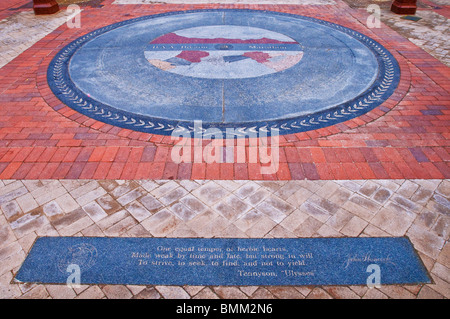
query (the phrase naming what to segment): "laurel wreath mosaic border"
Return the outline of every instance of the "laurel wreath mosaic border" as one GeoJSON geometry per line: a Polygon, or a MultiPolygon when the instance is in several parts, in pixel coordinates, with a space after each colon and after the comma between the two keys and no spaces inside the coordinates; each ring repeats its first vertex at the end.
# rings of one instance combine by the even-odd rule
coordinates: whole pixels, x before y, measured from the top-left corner
{"type": "Polygon", "coordinates": [[[249,122],[236,124],[230,123],[202,123],[202,126],[195,126],[193,122],[168,120],[135,114],[114,108],[91,98],[77,88],[70,78],[69,71],[69,62],[74,53],[85,43],[102,34],[125,25],[149,19],[172,15],[186,14],[198,12],[263,12],[258,10],[238,9],[206,9],[200,10],[178,11],[146,16],[123,21],[100,28],[74,40],[57,53],[50,63],[47,72],[47,81],[52,92],[65,104],[71,108],[91,118],[119,127],[141,132],[162,135],[203,135],[208,128],[215,128],[221,130],[225,137],[256,137],[262,134],[269,136],[274,132],[281,135],[310,131],[326,127],[358,117],[372,110],[389,98],[398,86],[400,79],[400,69],[397,61],[389,51],[376,41],[352,29],[330,22],[309,17],[285,13],[269,11],[264,12],[276,15],[282,15],[314,22],[336,29],[351,36],[367,46],[374,54],[378,62],[379,70],[377,78],[367,91],[351,100],[327,110],[304,116],[280,120],[249,122]],[[232,133],[226,131],[227,128],[233,128],[232,133]]]}

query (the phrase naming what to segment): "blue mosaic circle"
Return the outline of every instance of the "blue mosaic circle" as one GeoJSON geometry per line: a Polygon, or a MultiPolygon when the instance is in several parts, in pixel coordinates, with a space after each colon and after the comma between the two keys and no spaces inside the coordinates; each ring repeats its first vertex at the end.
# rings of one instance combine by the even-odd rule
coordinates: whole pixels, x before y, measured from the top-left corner
{"type": "Polygon", "coordinates": [[[312,130],[336,124],[364,114],[381,104],[393,93],[399,83],[400,73],[397,61],[384,47],[367,36],[345,27],[317,19],[284,13],[248,10],[222,9],[175,12],[142,17],[113,24],[94,31],[73,41],[57,54],[48,67],[48,81],[52,90],[61,101],[77,111],[97,120],[117,126],[143,132],[166,135],[186,133],[194,134],[196,130],[216,128],[228,133],[227,137],[253,136],[259,132],[267,134],[276,129],[280,135],[312,130]],[[201,129],[193,123],[201,120],[201,129]]]}

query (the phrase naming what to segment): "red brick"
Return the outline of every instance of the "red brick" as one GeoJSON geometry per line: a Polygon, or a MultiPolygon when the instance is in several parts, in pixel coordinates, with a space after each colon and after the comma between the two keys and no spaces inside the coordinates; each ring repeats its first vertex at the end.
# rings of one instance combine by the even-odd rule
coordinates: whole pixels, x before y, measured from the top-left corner
{"type": "Polygon", "coordinates": [[[119,147],[107,147],[105,150],[105,152],[101,160],[103,162],[113,162],[119,149],[119,147]]]}
{"type": "Polygon", "coordinates": [[[153,166],[153,163],[147,162],[142,162],[144,163],[135,164],[139,166],[138,167],[134,178],[137,179],[147,179],[150,174],[151,171],[153,166]]]}
{"type": "Polygon", "coordinates": [[[22,163],[20,166],[14,173],[11,177],[13,179],[24,179],[30,171],[34,164],[32,163],[22,163]]]}
{"type": "Polygon", "coordinates": [[[314,163],[325,163],[326,161],[325,154],[324,156],[324,151],[320,148],[312,148],[310,149],[311,153],[312,159],[314,163]]]}
{"type": "Polygon", "coordinates": [[[236,180],[245,180],[249,179],[248,168],[248,164],[246,163],[236,163],[234,166],[234,175],[236,180]]]}
{"type": "Polygon", "coordinates": [[[253,180],[261,180],[263,179],[263,175],[261,172],[261,164],[257,163],[249,163],[247,167],[248,167],[248,179],[253,180]]]}
{"type": "Polygon", "coordinates": [[[151,179],[161,179],[163,175],[165,164],[166,163],[152,163],[152,167],[150,171],[149,170],[149,174],[148,178],[151,179]]]}
{"type": "MultiPolygon", "coordinates": [[[[450,156],[448,143],[449,131],[448,91],[450,87],[445,82],[449,75],[448,68],[411,43],[399,40],[398,36],[388,28],[371,31],[352,17],[357,17],[361,21],[367,17],[339,2],[324,14],[316,8],[305,6],[303,14],[339,23],[371,36],[391,50],[398,60],[402,72],[399,86],[389,99],[379,107],[358,118],[317,130],[281,136],[280,167],[277,174],[260,176],[260,164],[234,163],[213,164],[197,163],[182,163],[178,165],[171,161],[170,152],[174,143],[170,136],[148,134],[115,127],[92,119],[75,111],[61,103],[53,94],[47,83],[46,74],[48,65],[57,51],[80,35],[79,30],[63,28],[49,34],[0,70],[0,100],[2,104],[0,111],[0,178],[22,177],[27,178],[111,178],[173,178],[270,179],[336,178],[340,179],[383,178],[449,178],[449,166],[450,156]],[[435,114],[423,115],[421,110],[440,110],[442,115],[435,114]],[[353,15],[344,16],[350,9],[353,15]]],[[[101,11],[91,7],[84,23],[87,32],[122,19],[122,12],[107,2],[101,11]]],[[[181,4],[173,6],[164,4],[152,6],[130,6],[130,18],[173,10],[187,10],[195,7],[181,4]]],[[[234,4],[225,7],[263,9],[298,13],[297,6],[255,5],[234,4]]],[[[0,6],[0,20],[13,13],[0,6]]],[[[225,6],[214,4],[201,4],[194,8],[216,8],[225,6]]]]}
{"type": "Polygon", "coordinates": [[[129,156],[131,152],[131,149],[128,147],[119,147],[119,148],[116,155],[114,159],[114,161],[119,162],[127,162],[129,156]]]}
{"type": "Polygon", "coordinates": [[[52,176],[52,179],[62,179],[66,178],[66,176],[70,169],[73,164],[74,163],[60,163],[55,171],[52,176]]]}
{"type": "Polygon", "coordinates": [[[169,163],[166,163],[163,174],[162,179],[177,179],[178,165],[178,164],[171,162],[167,162],[169,163]]]}
{"type": "MultiPolygon", "coordinates": [[[[105,179],[105,177],[109,174],[112,163],[110,162],[100,162],[98,165],[96,170],[93,176],[93,179],[105,179]]],[[[119,175],[118,174],[119,177],[115,177],[114,179],[118,179],[121,176],[119,175]]],[[[122,164],[120,163],[114,163],[117,164],[122,164]]]]}
{"type": "Polygon", "coordinates": [[[131,162],[127,162],[123,168],[123,170],[120,179],[134,179],[138,167],[136,164],[136,163],[131,162]]]}
{"type": "Polygon", "coordinates": [[[51,163],[47,163],[39,175],[38,179],[50,179],[58,168],[60,164],[61,163],[49,162],[51,163]]]}
{"type": "Polygon", "coordinates": [[[192,165],[192,163],[180,163],[178,166],[177,178],[180,179],[191,179],[192,165]]]}
{"type": "Polygon", "coordinates": [[[349,178],[345,169],[343,165],[339,163],[329,163],[328,166],[331,172],[334,177],[334,179],[344,180],[349,179],[349,178]]]}
{"type": "Polygon", "coordinates": [[[382,162],[381,164],[386,172],[389,176],[390,179],[404,179],[404,176],[395,164],[396,163],[388,162],[382,162]]]}
{"type": "Polygon", "coordinates": [[[169,147],[164,146],[161,146],[157,147],[154,159],[154,162],[165,162],[168,160],[168,156],[170,156],[169,151],[170,151],[169,147]]]}
{"type": "Polygon", "coordinates": [[[221,163],[220,166],[220,179],[223,180],[233,180],[234,178],[234,164],[232,163],[221,163]]]}
{"type": "Polygon", "coordinates": [[[84,167],[80,175],[79,176],[80,179],[92,179],[97,168],[99,164],[98,162],[87,162],[84,167]]]}
{"type": "Polygon", "coordinates": [[[358,169],[355,163],[342,163],[342,166],[348,177],[348,179],[358,180],[363,179],[363,178],[358,169]]]}
{"type": "Polygon", "coordinates": [[[285,147],[284,150],[286,157],[286,161],[289,163],[293,163],[298,162],[300,161],[300,157],[297,151],[297,148],[293,147],[285,147]]]}
{"type": "Polygon", "coordinates": [[[318,173],[320,177],[320,179],[326,180],[330,180],[334,179],[334,176],[331,171],[327,163],[316,163],[315,165],[318,173]]]}
{"type": "Polygon", "coordinates": [[[94,174],[94,178],[111,179],[121,179],[122,175],[125,165],[125,163],[119,162],[112,162],[114,163],[106,162],[101,162],[97,164],[97,169],[94,174]],[[99,177],[102,176],[104,177],[99,177]]]}
{"type": "Polygon", "coordinates": [[[11,179],[11,178],[21,165],[23,163],[19,162],[11,162],[13,163],[9,163],[7,167],[3,169],[3,170],[0,175],[0,179],[11,179]]]}
{"type": "Polygon", "coordinates": [[[361,175],[363,179],[375,179],[376,177],[368,163],[356,163],[355,165],[357,166],[358,170],[361,175]]]}
{"type": "Polygon", "coordinates": [[[206,163],[194,163],[193,162],[192,167],[191,179],[195,180],[196,179],[205,179],[206,175],[206,163]]]}
{"type": "Polygon", "coordinates": [[[316,168],[316,165],[313,163],[302,163],[303,173],[304,171],[305,177],[306,179],[315,180],[321,179],[320,178],[320,176],[316,168]]]}

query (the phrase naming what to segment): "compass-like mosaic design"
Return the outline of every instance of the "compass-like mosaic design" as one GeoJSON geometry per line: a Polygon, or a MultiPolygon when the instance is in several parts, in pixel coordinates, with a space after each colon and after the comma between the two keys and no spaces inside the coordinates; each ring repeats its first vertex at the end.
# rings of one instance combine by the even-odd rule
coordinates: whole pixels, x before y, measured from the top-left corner
{"type": "Polygon", "coordinates": [[[121,22],[96,30],[70,43],[55,56],[48,69],[49,85],[58,98],[70,107],[94,119],[120,127],[156,134],[169,135],[179,132],[194,132],[194,121],[201,121],[201,129],[218,128],[224,132],[231,127],[237,137],[276,129],[280,135],[322,128],[365,114],[386,100],[398,85],[400,73],[397,62],[385,48],[372,39],[353,30],[328,22],[307,17],[274,12],[232,9],[228,10],[206,10],[177,12],[148,16],[121,22]]]}

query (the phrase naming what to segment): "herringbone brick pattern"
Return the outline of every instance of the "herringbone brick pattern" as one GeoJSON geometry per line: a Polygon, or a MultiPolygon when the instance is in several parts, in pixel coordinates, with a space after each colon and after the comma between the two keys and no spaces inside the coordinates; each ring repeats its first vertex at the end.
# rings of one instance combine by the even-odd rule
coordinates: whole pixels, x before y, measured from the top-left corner
{"type": "Polygon", "coordinates": [[[0,180],[0,295],[5,298],[193,298],[449,298],[450,292],[449,268],[450,264],[449,235],[450,183],[444,180],[308,181],[214,181],[192,180],[125,181],[121,180],[0,180]],[[436,283],[428,285],[384,286],[379,289],[370,289],[364,286],[333,287],[228,287],[128,286],[92,285],[74,289],[61,285],[9,284],[38,236],[163,237],[188,237],[205,238],[220,237],[249,238],[347,237],[370,236],[405,236],[409,237],[436,283]]]}
{"type": "MultiPolygon", "coordinates": [[[[0,69],[0,179],[146,179],[205,179],[300,180],[305,178],[325,180],[342,179],[444,179],[450,177],[448,108],[450,99],[449,90],[449,68],[384,24],[378,29],[371,29],[366,26],[368,15],[367,11],[350,8],[344,1],[336,0],[333,4],[313,5],[274,4],[165,4],[119,5],[110,0],[104,0],[101,7],[83,6],[81,28],[68,28],[65,23],[47,35],[48,30],[30,29],[16,35],[15,40],[29,41],[31,33],[42,36],[40,40],[0,69]],[[46,71],[53,56],[64,46],[85,33],[116,22],[145,15],[203,8],[234,8],[278,11],[315,17],[343,25],[372,37],[391,51],[400,64],[401,78],[399,86],[392,96],[380,106],[359,118],[318,130],[282,136],[280,142],[280,168],[276,174],[260,175],[261,163],[174,163],[170,156],[174,141],[169,136],[153,135],[123,129],[90,119],[65,106],[53,94],[47,84],[46,71]]],[[[30,13],[30,8],[11,10],[1,11],[8,13],[3,24],[30,13]]],[[[39,17],[51,25],[60,16],[39,17]]],[[[15,43],[11,43],[0,50],[10,50],[15,43]]]]}

